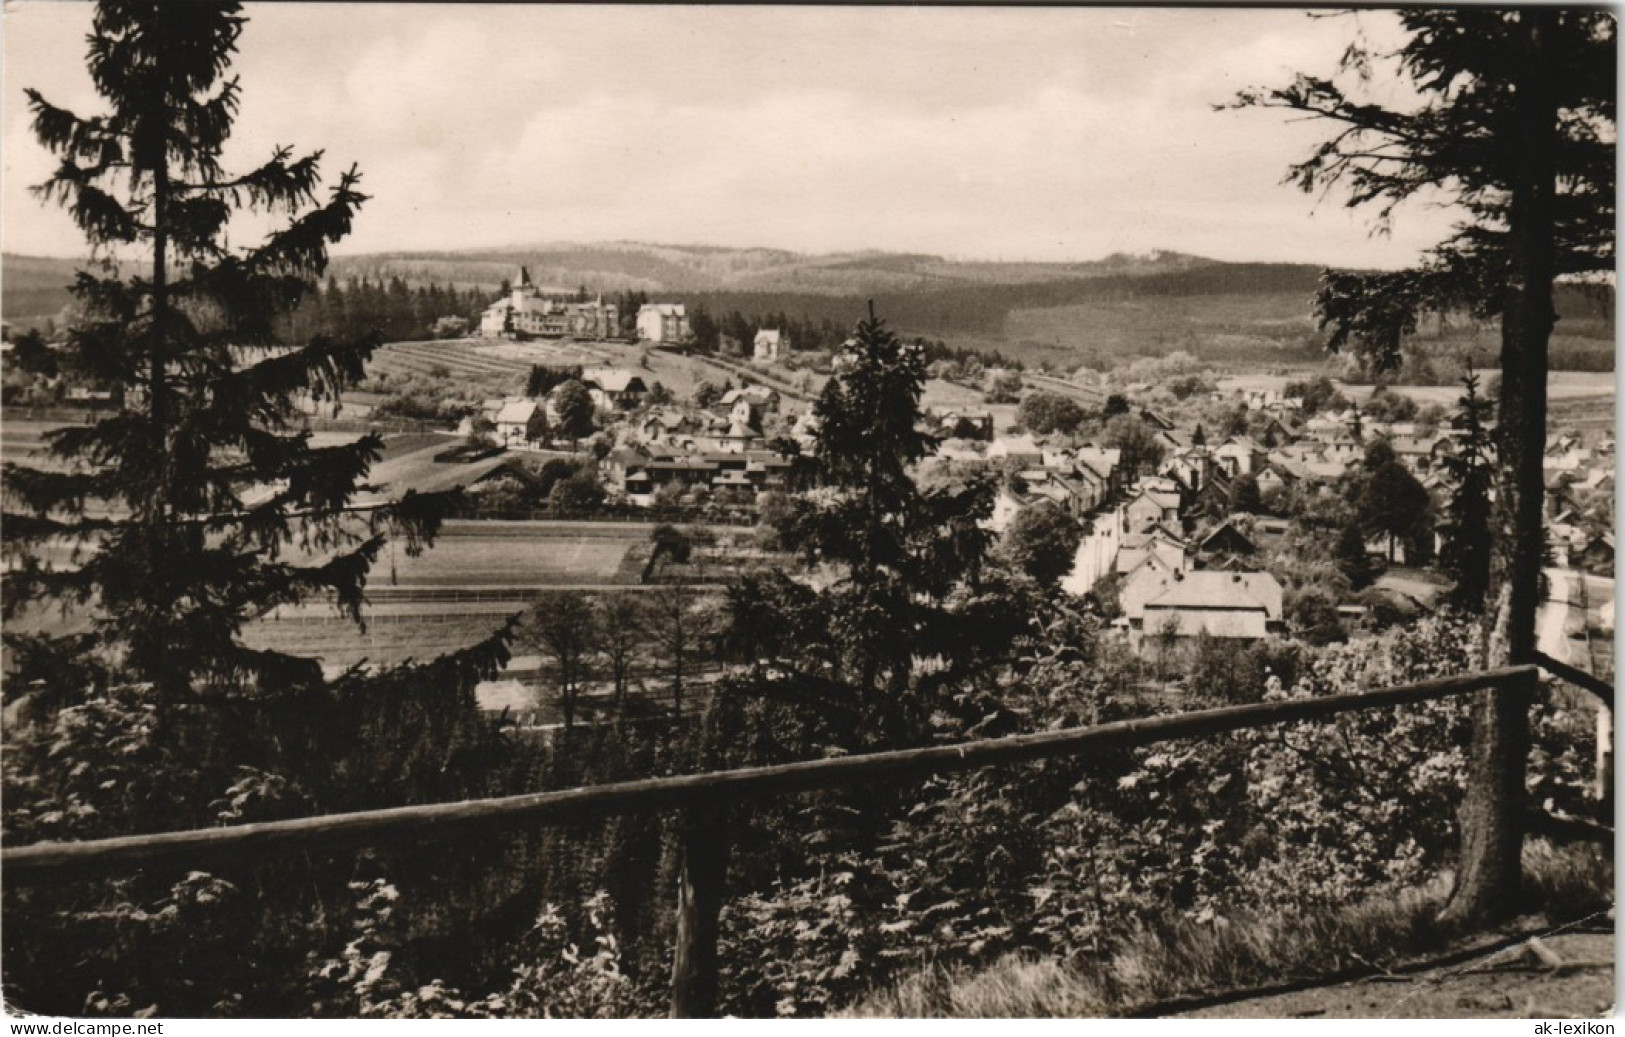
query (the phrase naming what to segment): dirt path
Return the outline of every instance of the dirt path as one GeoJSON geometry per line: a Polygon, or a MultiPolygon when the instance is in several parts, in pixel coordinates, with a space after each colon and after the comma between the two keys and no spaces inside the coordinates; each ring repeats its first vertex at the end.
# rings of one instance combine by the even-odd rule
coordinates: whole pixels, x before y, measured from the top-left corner
{"type": "Polygon", "coordinates": [[[1249,999],[1183,1013],[1182,1018],[1484,1018],[1537,1019],[1600,1018],[1614,1012],[1614,934],[1592,930],[1542,936],[1532,947],[1528,940],[1448,964],[1290,993],[1249,999]]]}

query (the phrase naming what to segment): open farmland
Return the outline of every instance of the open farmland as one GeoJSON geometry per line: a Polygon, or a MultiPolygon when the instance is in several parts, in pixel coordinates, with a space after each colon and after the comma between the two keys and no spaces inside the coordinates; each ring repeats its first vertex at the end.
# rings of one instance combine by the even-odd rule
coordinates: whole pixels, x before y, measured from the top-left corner
{"type": "Polygon", "coordinates": [[[466,341],[414,342],[389,344],[376,351],[366,367],[372,385],[387,391],[391,380],[447,381],[464,390],[472,389],[482,394],[496,396],[512,394],[523,390],[530,365],[519,361],[480,355],[466,341]]]}
{"type": "Polygon", "coordinates": [[[365,631],[330,608],[314,607],[267,618],[245,628],[244,642],[255,649],[281,651],[320,659],[329,674],[364,661],[379,665],[397,665],[410,660],[424,661],[473,645],[490,636],[505,622],[507,615],[520,610],[518,603],[501,606],[436,606],[432,615],[419,609],[413,614],[369,609],[365,631]]]}
{"type": "MultiPolygon", "coordinates": [[[[1607,372],[1553,371],[1548,374],[1549,425],[1554,428],[1577,427],[1612,428],[1616,392],[1614,374],[1607,372]]],[[[1220,378],[1217,383],[1219,390],[1226,393],[1251,390],[1282,390],[1287,382],[1304,376],[1255,373],[1220,378]]],[[[1448,408],[1454,406],[1463,391],[1459,384],[1418,386],[1401,384],[1390,387],[1393,392],[1413,398],[1419,404],[1435,403],[1448,408]]],[[[1333,379],[1337,388],[1354,402],[1368,399],[1374,389],[1369,385],[1353,385],[1333,379]]],[[[1495,377],[1493,368],[1480,372],[1487,377],[1495,377]]]]}
{"type": "Polygon", "coordinates": [[[387,553],[374,573],[376,586],[458,588],[635,585],[642,568],[623,565],[634,548],[649,541],[645,526],[602,523],[573,523],[453,520],[446,523],[433,548],[412,559],[400,550],[392,557],[387,553]]]}
{"type": "Polygon", "coordinates": [[[367,659],[380,666],[430,658],[474,644],[490,634],[538,592],[546,589],[636,588],[646,559],[650,526],[638,524],[450,520],[432,547],[413,559],[398,547],[386,547],[369,579],[365,632],[327,605],[313,604],[275,610],[245,630],[245,640],[251,645],[318,657],[330,670],[367,659]]]}

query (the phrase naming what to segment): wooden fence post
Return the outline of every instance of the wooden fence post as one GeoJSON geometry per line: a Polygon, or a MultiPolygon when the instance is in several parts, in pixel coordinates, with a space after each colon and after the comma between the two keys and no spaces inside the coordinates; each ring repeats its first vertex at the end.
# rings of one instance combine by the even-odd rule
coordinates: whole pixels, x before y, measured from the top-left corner
{"type": "Polygon", "coordinates": [[[718,962],[717,949],[720,912],[723,900],[728,856],[727,834],[720,807],[699,807],[684,811],[681,821],[681,859],[678,886],[677,924],[672,983],[671,1018],[714,1018],[718,987],[718,962]]]}

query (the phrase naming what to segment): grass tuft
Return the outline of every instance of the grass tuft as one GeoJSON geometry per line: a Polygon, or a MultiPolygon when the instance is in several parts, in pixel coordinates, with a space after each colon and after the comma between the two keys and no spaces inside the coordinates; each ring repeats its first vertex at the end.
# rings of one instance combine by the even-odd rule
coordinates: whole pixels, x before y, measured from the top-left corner
{"type": "MultiPolygon", "coordinates": [[[[1028,1018],[1132,1015],[1175,1001],[1396,968],[1421,955],[1438,952],[1469,933],[1451,930],[1436,921],[1450,893],[1451,878],[1444,874],[1429,885],[1314,913],[1260,912],[1200,923],[1180,917],[1142,924],[1116,942],[1103,959],[1068,962],[1012,953],[985,968],[935,965],[916,971],[837,1014],[846,1017],[909,1018],[1028,1018]]],[[[1526,922],[1559,926],[1607,909],[1612,905],[1612,858],[1597,846],[1554,847],[1543,840],[1529,840],[1524,851],[1526,922]]]]}

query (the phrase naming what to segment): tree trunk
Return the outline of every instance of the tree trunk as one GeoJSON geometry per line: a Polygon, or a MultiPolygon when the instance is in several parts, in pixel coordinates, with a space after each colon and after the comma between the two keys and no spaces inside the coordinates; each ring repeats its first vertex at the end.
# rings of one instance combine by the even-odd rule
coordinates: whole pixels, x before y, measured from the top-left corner
{"type": "MultiPolygon", "coordinates": [[[[1515,151],[1519,157],[1509,210],[1510,256],[1502,318],[1501,395],[1498,417],[1498,449],[1505,477],[1502,494],[1511,528],[1502,571],[1503,588],[1490,666],[1531,663],[1534,657],[1543,551],[1543,455],[1546,426],[1546,382],[1548,342],[1555,319],[1552,301],[1555,265],[1554,226],[1556,108],[1548,47],[1553,11],[1527,8],[1521,15],[1528,55],[1519,65],[1515,102],[1515,151]]],[[[1528,711],[1533,686],[1479,693],[1474,702],[1466,794],[1461,811],[1462,853],[1456,884],[1444,918],[1463,924],[1488,924],[1517,913],[1521,881],[1522,816],[1529,740],[1528,711]]]]}

